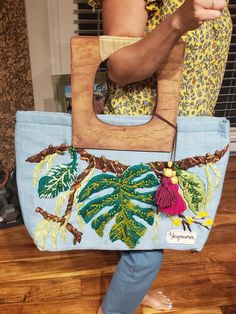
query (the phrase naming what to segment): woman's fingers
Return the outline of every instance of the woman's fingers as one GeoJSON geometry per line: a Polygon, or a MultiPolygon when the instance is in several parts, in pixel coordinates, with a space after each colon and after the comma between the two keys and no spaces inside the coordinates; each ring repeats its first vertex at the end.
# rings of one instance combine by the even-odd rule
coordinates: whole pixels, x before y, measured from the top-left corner
{"type": "Polygon", "coordinates": [[[222,12],[227,6],[227,2],[224,0],[201,0],[202,4],[202,5],[205,10],[202,11],[202,15],[201,16],[202,20],[213,20],[218,18],[221,16],[222,12]]]}
{"type": "Polygon", "coordinates": [[[185,31],[193,30],[199,27],[204,21],[213,20],[218,19],[221,15],[221,11],[228,6],[226,0],[186,0],[176,11],[177,21],[181,28],[185,31]]]}
{"type": "Polygon", "coordinates": [[[222,13],[220,10],[213,10],[207,9],[209,10],[203,10],[200,15],[199,20],[200,18],[200,23],[201,21],[214,20],[220,17],[222,13]]]}
{"type": "Polygon", "coordinates": [[[199,2],[198,2],[203,8],[213,10],[220,10],[220,11],[224,9],[226,6],[227,8],[227,2],[224,0],[199,0],[199,2]]]}
{"type": "Polygon", "coordinates": [[[220,17],[223,9],[227,7],[227,2],[224,0],[195,0],[197,5],[201,6],[201,8],[198,7],[198,11],[197,14],[199,18],[200,23],[201,21],[214,20],[220,17]]]}

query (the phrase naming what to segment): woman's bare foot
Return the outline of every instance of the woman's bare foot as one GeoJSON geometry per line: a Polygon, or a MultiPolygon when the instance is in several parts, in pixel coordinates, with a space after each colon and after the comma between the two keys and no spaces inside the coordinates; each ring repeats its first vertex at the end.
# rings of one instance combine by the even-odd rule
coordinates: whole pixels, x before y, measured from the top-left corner
{"type": "Polygon", "coordinates": [[[172,309],[172,304],[170,299],[160,291],[157,289],[150,289],[141,302],[142,305],[145,305],[151,307],[156,310],[158,310],[167,311],[172,309]]]}
{"type": "MultiPolygon", "coordinates": [[[[143,305],[151,307],[156,310],[158,310],[167,311],[172,309],[172,304],[170,299],[160,291],[157,289],[150,289],[146,295],[144,297],[140,304],[143,305]]],[[[103,314],[103,312],[101,306],[100,306],[97,312],[97,314],[103,314]]]]}

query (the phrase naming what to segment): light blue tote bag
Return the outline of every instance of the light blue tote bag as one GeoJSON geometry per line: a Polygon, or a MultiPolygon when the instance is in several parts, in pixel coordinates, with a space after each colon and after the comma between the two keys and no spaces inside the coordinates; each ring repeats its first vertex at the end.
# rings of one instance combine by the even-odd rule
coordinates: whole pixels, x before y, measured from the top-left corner
{"type": "MultiPolygon", "coordinates": [[[[18,111],[16,117],[15,139],[17,180],[20,203],[25,225],[36,246],[41,250],[53,251],[95,249],[110,250],[144,250],[161,249],[192,250],[201,251],[211,230],[220,200],[229,155],[230,129],[229,121],[225,118],[209,117],[177,117],[177,121],[170,122],[159,113],[155,116],[94,115],[99,123],[110,125],[111,129],[119,127],[125,130],[144,126],[156,121],[161,122],[163,127],[175,134],[172,123],[177,126],[174,155],[170,152],[150,150],[92,148],[78,143],[78,136],[72,139],[72,128],[73,120],[71,114],[30,111],[18,111]]],[[[109,143],[110,134],[106,133],[108,138],[97,135],[97,142],[109,143]]],[[[88,125],[87,131],[93,127],[88,125]]],[[[72,87],[76,84],[72,80],[72,87]]],[[[159,89],[158,96],[162,95],[159,89]]]]}

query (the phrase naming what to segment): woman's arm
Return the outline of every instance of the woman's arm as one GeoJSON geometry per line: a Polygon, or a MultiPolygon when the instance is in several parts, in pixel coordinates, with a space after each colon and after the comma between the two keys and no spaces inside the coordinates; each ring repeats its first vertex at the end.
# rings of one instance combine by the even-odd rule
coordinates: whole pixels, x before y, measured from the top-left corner
{"type": "MultiPolygon", "coordinates": [[[[198,28],[204,20],[215,19],[220,16],[220,12],[226,5],[225,0],[216,0],[214,10],[211,8],[212,0],[186,0],[184,4],[172,14],[170,15],[151,32],[145,37],[136,43],[132,45],[122,48],[111,56],[107,63],[108,74],[111,80],[121,87],[129,83],[139,81],[149,77],[156,71],[158,71],[159,67],[167,57],[170,51],[186,31],[198,28]]],[[[143,37],[145,32],[145,28],[148,16],[145,8],[146,0],[103,0],[103,9],[102,7],[103,16],[104,33],[107,35],[137,37],[143,37]]]]}

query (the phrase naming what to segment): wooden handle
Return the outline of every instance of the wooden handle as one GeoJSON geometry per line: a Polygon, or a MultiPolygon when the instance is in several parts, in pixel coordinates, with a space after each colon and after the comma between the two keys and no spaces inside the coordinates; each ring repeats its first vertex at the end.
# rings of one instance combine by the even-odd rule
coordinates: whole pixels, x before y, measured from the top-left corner
{"type": "MultiPolygon", "coordinates": [[[[123,47],[137,42],[141,38],[134,38],[107,36],[74,36],[71,40],[71,53],[72,67],[71,71],[72,87],[72,143],[74,147],[87,148],[125,150],[152,151],[171,152],[175,135],[175,129],[164,122],[155,116],[148,122],[142,125],[132,126],[116,126],[105,123],[99,120],[94,112],[92,103],[93,95],[93,88],[95,77],[99,64],[113,53],[123,47]]],[[[185,45],[185,42],[179,41],[172,50],[170,54],[158,73],[157,88],[157,100],[156,113],[161,116],[175,126],[178,109],[180,85],[182,76],[185,45]]]]}

